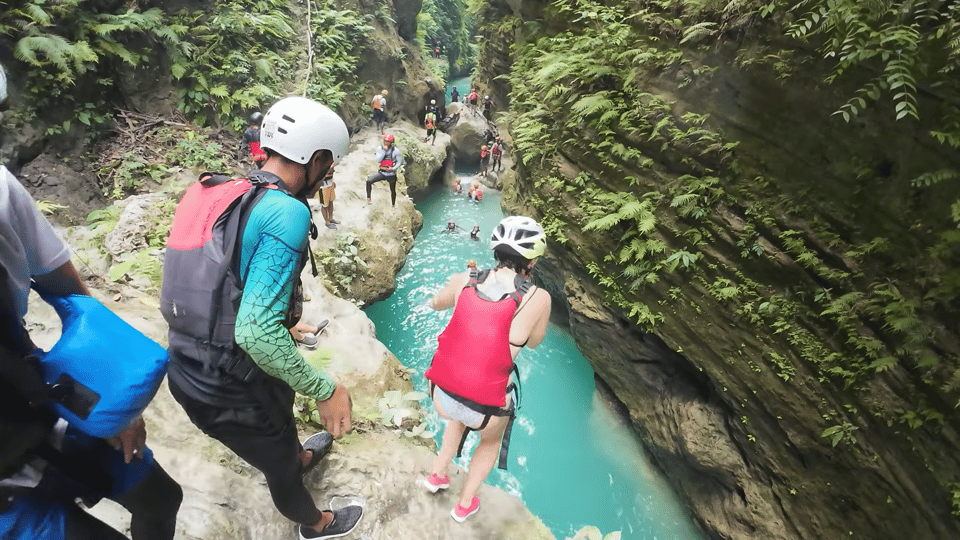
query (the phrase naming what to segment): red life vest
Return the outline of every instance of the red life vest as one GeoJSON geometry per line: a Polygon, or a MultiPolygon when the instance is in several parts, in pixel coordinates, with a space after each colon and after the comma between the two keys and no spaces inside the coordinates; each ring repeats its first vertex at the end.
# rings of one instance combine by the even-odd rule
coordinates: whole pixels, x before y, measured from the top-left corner
{"type": "Polygon", "coordinates": [[[507,384],[514,365],[509,343],[509,332],[516,311],[529,285],[521,284],[517,291],[498,301],[482,300],[476,288],[480,274],[472,272],[470,281],[460,294],[450,322],[438,338],[438,347],[425,377],[444,390],[482,405],[501,407],[506,405],[507,384]]]}
{"type": "Polygon", "coordinates": [[[261,149],[260,142],[256,141],[253,141],[249,143],[251,155],[254,161],[262,161],[267,159],[267,155],[264,150],[261,149]]]}
{"type": "Polygon", "coordinates": [[[376,110],[380,110],[382,107],[381,97],[380,95],[376,95],[372,100],[371,102],[372,108],[376,110]]]}
{"type": "Polygon", "coordinates": [[[483,159],[487,157],[487,150],[481,150],[480,156],[482,160],[483,159]]]}
{"type": "MultiPolygon", "coordinates": [[[[226,397],[207,391],[226,377],[261,388],[264,381],[271,380],[235,342],[236,299],[240,298],[243,286],[239,270],[239,256],[243,232],[249,214],[268,189],[279,189],[289,194],[288,189],[276,175],[259,171],[250,174],[256,182],[207,173],[187,189],[176,210],[168,239],[163,268],[160,309],[169,326],[170,379],[192,397],[210,404],[227,406],[226,397]]],[[[285,324],[296,317],[295,302],[291,301],[285,324]]],[[[301,255],[300,268],[305,264],[305,257],[301,255]]]]}
{"type": "Polygon", "coordinates": [[[494,143],[491,148],[491,152],[492,156],[497,157],[501,156],[502,154],[502,150],[501,146],[497,143],[494,143]]]}
{"type": "Polygon", "coordinates": [[[433,129],[435,121],[433,117],[429,115],[425,118],[425,125],[426,129],[433,129]]]}
{"type": "Polygon", "coordinates": [[[483,197],[483,193],[481,189],[478,188],[474,193],[474,197],[476,201],[481,201],[483,197]]]}

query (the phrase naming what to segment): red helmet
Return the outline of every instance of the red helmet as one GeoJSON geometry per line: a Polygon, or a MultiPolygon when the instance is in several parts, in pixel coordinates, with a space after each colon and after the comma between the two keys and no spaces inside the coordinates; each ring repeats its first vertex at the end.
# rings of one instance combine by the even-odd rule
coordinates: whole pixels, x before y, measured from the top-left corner
{"type": "Polygon", "coordinates": [[[386,134],[383,136],[383,140],[387,142],[393,143],[395,140],[395,138],[393,134],[386,134]]]}

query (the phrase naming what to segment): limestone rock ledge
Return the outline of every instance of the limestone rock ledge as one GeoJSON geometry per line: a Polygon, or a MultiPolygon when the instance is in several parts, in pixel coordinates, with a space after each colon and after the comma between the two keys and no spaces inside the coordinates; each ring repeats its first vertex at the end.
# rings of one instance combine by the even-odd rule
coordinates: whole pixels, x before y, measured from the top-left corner
{"type": "MultiPolygon", "coordinates": [[[[377,410],[377,400],[388,390],[409,391],[412,387],[407,374],[394,356],[376,339],[373,324],[353,303],[331,295],[307,269],[304,273],[305,289],[312,299],[305,303],[304,316],[307,321],[331,320],[326,330],[321,334],[319,351],[305,355],[314,362],[321,351],[333,357],[324,361],[327,370],[352,390],[356,431],[337,442],[332,452],[307,479],[307,485],[320,508],[327,507],[333,497],[360,497],[365,503],[364,518],[348,539],[451,538],[470,540],[552,540],[554,535],[516,499],[494,486],[483,485],[480,492],[483,508],[477,518],[458,525],[448,515],[466,478],[462,471],[455,472],[450,490],[433,495],[417,484],[427,471],[434,454],[430,446],[363,419],[377,410]]],[[[296,538],[295,527],[275,510],[262,475],[216,441],[202,434],[188,419],[164,384],[145,414],[149,444],[161,464],[183,487],[185,495],[178,519],[178,540],[268,539],[296,538]]],[[[119,303],[105,297],[104,291],[93,289],[92,293],[129,323],[163,345],[166,341],[167,327],[158,310],[142,297],[124,297],[119,303]]],[[[33,294],[27,322],[36,343],[48,349],[60,336],[55,311],[33,294]]],[[[130,522],[125,509],[105,500],[90,511],[123,532],[130,522]]]]}
{"type": "Polygon", "coordinates": [[[394,277],[406,260],[406,255],[412,247],[415,236],[422,226],[422,216],[414,207],[410,194],[425,190],[433,177],[443,169],[450,137],[438,131],[436,144],[423,143],[424,129],[407,121],[387,123],[385,131],[395,136],[397,147],[403,155],[404,169],[398,176],[396,207],[391,206],[389,186],[385,180],[372,185],[370,205],[366,203],[366,178],[375,173],[377,168],[374,158],[377,147],[382,144],[380,132],[367,126],[352,137],[351,150],[336,167],[334,178],[337,186],[334,204],[334,218],[342,222],[336,230],[326,228],[319,211],[320,206],[315,199],[311,201],[314,219],[320,231],[318,239],[310,242],[316,253],[337,249],[338,239],[347,233],[357,236],[358,254],[367,266],[359,269],[343,294],[365,305],[387,298],[395,289],[394,277]]]}

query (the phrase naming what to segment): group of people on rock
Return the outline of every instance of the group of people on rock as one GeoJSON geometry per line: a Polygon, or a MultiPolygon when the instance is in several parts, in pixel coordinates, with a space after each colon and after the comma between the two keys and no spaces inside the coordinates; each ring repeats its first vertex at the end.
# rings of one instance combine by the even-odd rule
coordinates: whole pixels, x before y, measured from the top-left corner
{"type": "MultiPolygon", "coordinates": [[[[387,90],[383,89],[380,93],[374,96],[371,102],[373,118],[382,134],[382,145],[377,148],[375,155],[378,169],[366,179],[366,198],[369,205],[372,201],[372,186],[379,181],[387,181],[391,194],[391,206],[396,207],[396,192],[397,172],[404,164],[402,154],[395,144],[395,135],[383,133],[383,125],[386,120],[385,114],[387,90]]],[[[502,169],[502,159],[505,147],[499,134],[494,135],[494,131],[488,131],[488,135],[493,137],[480,146],[478,175],[486,176],[491,172],[499,173],[502,169]]],[[[260,136],[260,125],[263,121],[263,116],[259,111],[251,114],[249,127],[243,132],[238,149],[241,154],[245,148],[253,162],[258,168],[266,161],[266,153],[261,149],[260,136]]],[[[323,179],[318,196],[325,227],[336,230],[340,222],[333,215],[336,183],[332,180],[333,170],[323,179]]],[[[427,133],[422,142],[430,141],[435,145],[439,110],[435,99],[431,99],[424,112],[424,125],[427,133]]],[[[467,193],[469,199],[478,202],[482,200],[483,192],[478,182],[473,182],[467,193]]],[[[476,100],[476,90],[471,88],[471,93],[465,100],[476,100]]],[[[462,189],[459,177],[454,189],[460,193],[462,189]]],[[[458,95],[454,85],[451,96],[456,99],[458,95]]],[[[489,102],[489,96],[485,96],[484,103],[489,102]]]]}
{"type": "MultiPolygon", "coordinates": [[[[332,173],[349,148],[349,131],[338,113],[306,97],[281,98],[262,116],[258,141],[262,164],[240,180],[207,172],[186,190],[175,212],[164,257],[160,309],[170,328],[164,357],[170,392],[194,425],[262,473],[274,504],[283,516],[295,523],[299,540],[342,537],[353,531],[364,515],[358,504],[325,511],[302,481],[330,453],[334,440],[353,429],[351,390],[305,360],[296,346],[297,328],[319,332],[321,328],[299,325],[306,296],[299,278],[310,256],[311,215],[306,200],[332,186],[332,173]],[[292,408],[296,392],[313,399],[325,430],[299,441],[292,408]]],[[[127,537],[88,514],[76,501],[88,506],[103,498],[113,498],[132,513],[130,531],[134,540],[172,540],[184,491],[156,460],[148,447],[141,413],[160,383],[148,389],[119,378],[102,392],[121,395],[119,410],[89,415],[124,413],[115,432],[91,434],[59,405],[84,403],[83,385],[90,371],[106,371],[98,355],[77,354],[74,381],[45,382],[37,366],[44,358],[33,345],[23,323],[31,286],[51,302],[89,297],[89,291],[70,260],[70,250],[38,211],[29,193],[5,167],[0,167],[0,412],[0,538],[44,538],[121,540],[127,537]],[[127,409],[125,399],[144,402],[140,409],[127,409]]],[[[550,296],[532,283],[532,274],[547,245],[543,228],[530,218],[514,216],[503,219],[490,236],[496,267],[454,274],[429,302],[433,310],[455,309],[440,337],[427,377],[436,413],[448,420],[441,447],[422,485],[432,493],[451,487],[448,466],[470,430],[481,436],[452,517],[460,523],[479,510],[478,489],[496,463],[503,467],[519,394],[511,380],[518,351],[542,342],[550,313],[550,296]]],[[[367,197],[374,182],[388,180],[395,203],[394,178],[403,161],[390,134],[376,153],[380,170],[367,181],[367,197]]],[[[78,339],[108,352],[110,336],[87,332],[80,339],[64,332],[61,342],[78,339]]],[[[139,353],[120,359],[117,367],[137,369],[139,353]]],[[[0,103],[6,96],[6,80],[0,68],[0,103]]],[[[332,195],[327,206],[332,223],[332,195]]]]}
{"type": "MultiPolygon", "coordinates": [[[[477,112],[478,104],[482,104],[482,114],[488,121],[492,120],[492,114],[493,102],[489,95],[485,95],[481,101],[475,88],[471,88],[470,92],[462,96],[462,103],[468,104],[473,111],[477,112]]],[[[461,102],[461,95],[456,86],[453,86],[451,90],[451,103],[457,103],[461,102]]]]}

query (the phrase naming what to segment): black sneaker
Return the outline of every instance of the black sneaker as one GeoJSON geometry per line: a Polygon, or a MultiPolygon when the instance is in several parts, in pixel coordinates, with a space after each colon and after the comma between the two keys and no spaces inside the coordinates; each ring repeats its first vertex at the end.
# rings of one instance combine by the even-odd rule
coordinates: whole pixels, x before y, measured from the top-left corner
{"type": "Polygon", "coordinates": [[[341,509],[333,511],[334,517],[333,521],[325,528],[321,531],[316,531],[302,525],[298,526],[299,536],[299,540],[306,540],[332,538],[342,537],[353,531],[362,517],[363,509],[359,506],[348,506],[341,509]]]}
{"type": "Polygon", "coordinates": [[[303,477],[314,468],[329,452],[332,446],[334,439],[332,435],[324,430],[311,436],[302,443],[303,448],[312,452],[312,456],[310,461],[304,468],[302,475],[303,477]]]}

